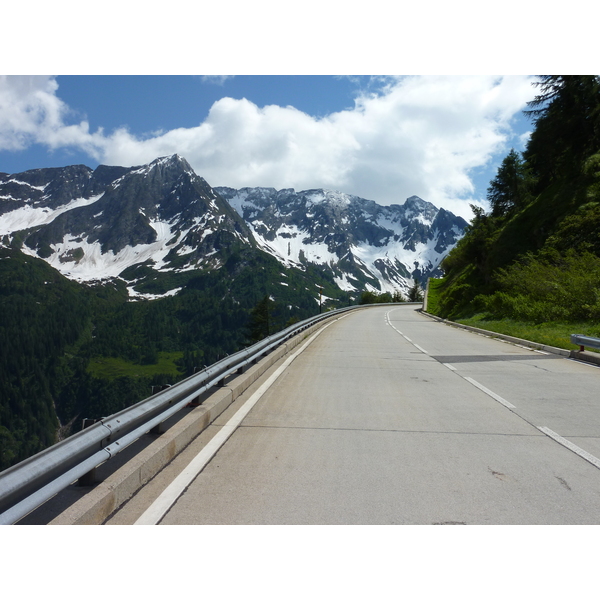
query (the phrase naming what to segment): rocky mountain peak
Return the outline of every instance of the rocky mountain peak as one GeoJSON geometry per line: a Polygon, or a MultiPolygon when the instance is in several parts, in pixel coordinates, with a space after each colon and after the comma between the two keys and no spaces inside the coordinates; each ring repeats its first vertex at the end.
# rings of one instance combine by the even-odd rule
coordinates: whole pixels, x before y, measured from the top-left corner
{"type": "Polygon", "coordinates": [[[219,253],[234,244],[250,244],[252,236],[240,217],[202,178],[196,175],[186,159],[173,154],[139,167],[100,166],[95,170],[77,167],[16,174],[0,183],[0,235],[4,234],[4,244],[18,231],[23,243],[23,251],[40,256],[68,277],[84,281],[114,277],[134,265],[143,263],[155,269],[177,271],[194,268],[217,268],[220,263],[219,253]],[[21,194],[17,198],[9,194],[16,185],[21,194]]]}
{"type": "Polygon", "coordinates": [[[434,222],[441,210],[416,196],[409,197],[403,205],[381,206],[373,201],[330,190],[314,189],[297,192],[293,189],[247,188],[236,190],[229,188],[215,188],[243,217],[250,227],[259,246],[287,265],[305,269],[309,263],[321,265],[328,269],[340,287],[349,291],[367,288],[378,291],[407,291],[412,285],[414,277],[423,281],[428,277],[438,273],[441,260],[462,235],[467,222],[444,210],[445,219],[440,218],[434,227],[434,222]]]}
{"type": "Polygon", "coordinates": [[[70,278],[86,281],[119,277],[136,282],[143,270],[145,276],[220,268],[234,247],[252,249],[257,246],[284,265],[305,271],[316,267],[345,291],[407,291],[414,280],[438,274],[440,261],[460,238],[467,222],[413,195],[402,205],[381,206],[374,201],[327,189],[296,191],[292,188],[213,188],[178,154],[156,158],[147,165],[128,167],[102,165],[93,170],[80,164],[60,169],[40,169],[0,177],[0,243],[9,244],[16,238],[21,240],[23,251],[39,256],[70,278]]]}

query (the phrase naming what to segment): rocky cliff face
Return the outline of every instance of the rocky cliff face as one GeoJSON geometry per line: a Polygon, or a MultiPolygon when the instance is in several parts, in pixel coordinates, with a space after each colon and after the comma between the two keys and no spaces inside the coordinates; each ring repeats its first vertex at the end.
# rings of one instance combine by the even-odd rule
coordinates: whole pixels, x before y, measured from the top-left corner
{"type": "Polygon", "coordinates": [[[415,278],[424,281],[426,277],[437,274],[440,261],[457,242],[467,224],[464,220],[413,195],[403,205],[381,206],[372,201],[342,193],[320,189],[302,191],[268,188],[213,188],[196,174],[184,158],[174,154],[138,167],[100,166],[94,170],[82,165],[53,169],[38,169],[14,175],[0,174],[0,242],[5,245],[21,244],[24,252],[39,256],[72,280],[89,281],[123,277],[129,282],[144,277],[220,268],[236,248],[259,249],[274,256],[285,267],[305,270],[311,265],[327,272],[341,290],[407,291],[415,278]]]}
{"type": "Polygon", "coordinates": [[[464,220],[415,196],[409,197],[403,205],[382,206],[372,201],[342,193],[319,189],[296,192],[292,189],[256,188],[235,189],[219,187],[215,190],[231,203],[249,225],[260,247],[274,255],[285,264],[300,267],[309,263],[323,265],[331,271],[340,287],[349,291],[363,289],[391,291],[407,291],[415,278],[422,281],[438,273],[440,262],[461,237],[467,224],[464,220]]]}
{"type": "Polygon", "coordinates": [[[81,166],[58,169],[42,169],[4,178],[0,185],[0,235],[10,238],[17,234],[24,242],[23,250],[38,255],[69,277],[82,281],[99,280],[117,276],[126,268],[142,263],[158,271],[219,267],[219,253],[236,243],[252,244],[252,235],[240,217],[203,179],[195,174],[185,159],[175,155],[155,160],[146,166],[129,168],[99,166],[95,171],[81,166]]]}

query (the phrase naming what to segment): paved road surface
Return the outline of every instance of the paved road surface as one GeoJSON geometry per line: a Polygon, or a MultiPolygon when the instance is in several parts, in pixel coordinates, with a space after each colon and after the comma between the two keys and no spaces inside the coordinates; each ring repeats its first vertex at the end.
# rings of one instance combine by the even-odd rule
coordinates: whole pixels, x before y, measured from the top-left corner
{"type": "MultiPolygon", "coordinates": [[[[163,524],[600,524],[600,459],[600,409],[598,396],[600,368],[505,343],[445,325],[416,312],[414,306],[383,306],[350,313],[326,327],[282,372],[258,400],[230,437],[160,520],[163,524]]],[[[112,518],[108,524],[134,523],[173,477],[167,469],[112,518]]],[[[170,468],[174,474],[216,438],[250,394],[235,402],[170,468]]]]}

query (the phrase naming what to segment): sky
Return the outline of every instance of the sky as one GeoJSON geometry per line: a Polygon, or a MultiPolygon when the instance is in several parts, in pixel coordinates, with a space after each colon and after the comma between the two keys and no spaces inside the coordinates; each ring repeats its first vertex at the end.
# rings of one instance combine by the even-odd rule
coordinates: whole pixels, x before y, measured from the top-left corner
{"type": "Polygon", "coordinates": [[[413,194],[469,219],[472,215],[469,203],[484,204],[487,188],[500,162],[511,148],[523,150],[532,124],[521,112],[536,93],[530,75],[502,76],[413,75],[409,76],[244,75],[234,76],[78,75],[56,76],[0,76],[0,172],[16,173],[35,168],[85,164],[93,168],[101,164],[129,166],[145,164],[158,157],[178,153],[212,186],[334,189],[385,204],[400,204],[413,194]]]}
{"type": "Polygon", "coordinates": [[[12,51],[0,53],[0,171],[11,173],[70,164],[135,166],[178,152],[212,186],[334,189],[384,204],[402,203],[413,194],[470,220],[472,203],[487,208],[486,191],[500,164],[511,148],[522,152],[533,125],[521,112],[535,95],[532,73],[596,72],[594,20],[578,17],[587,4],[573,0],[567,13],[540,11],[537,2],[506,0],[501,11],[467,0],[408,5],[391,12],[389,2],[371,0],[368,9],[333,0],[307,0],[291,9],[271,0],[243,3],[227,0],[194,12],[177,0],[167,6],[106,0],[101,9],[67,0],[49,4],[8,6],[3,9],[3,46],[12,51]]]}

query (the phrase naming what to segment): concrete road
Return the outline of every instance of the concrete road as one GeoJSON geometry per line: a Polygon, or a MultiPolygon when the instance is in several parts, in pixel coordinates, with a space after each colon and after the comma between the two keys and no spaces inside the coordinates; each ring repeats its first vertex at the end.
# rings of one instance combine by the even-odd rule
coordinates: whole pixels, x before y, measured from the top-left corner
{"type": "Polygon", "coordinates": [[[599,368],[505,343],[445,325],[416,312],[414,306],[380,306],[348,314],[325,328],[284,368],[273,374],[268,389],[250,390],[215,421],[156,481],[151,483],[110,520],[111,524],[154,522],[147,516],[170,494],[169,509],[154,520],[165,524],[600,524],[600,443],[599,368]],[[246,401],[255,404],[200,472],[177,490],[168,481],[227,432],[228,422],[246,401]]]}

